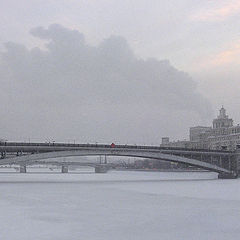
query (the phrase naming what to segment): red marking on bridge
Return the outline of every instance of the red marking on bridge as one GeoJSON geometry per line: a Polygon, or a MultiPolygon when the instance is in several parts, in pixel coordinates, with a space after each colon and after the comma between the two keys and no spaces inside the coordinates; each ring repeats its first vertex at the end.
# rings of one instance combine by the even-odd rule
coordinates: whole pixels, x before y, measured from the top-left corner
{"type": "Polygon", "coordinates": [[[111,145],[111,148],[114,148],[115,146],[115,144],[113,142],[111,145]]]}

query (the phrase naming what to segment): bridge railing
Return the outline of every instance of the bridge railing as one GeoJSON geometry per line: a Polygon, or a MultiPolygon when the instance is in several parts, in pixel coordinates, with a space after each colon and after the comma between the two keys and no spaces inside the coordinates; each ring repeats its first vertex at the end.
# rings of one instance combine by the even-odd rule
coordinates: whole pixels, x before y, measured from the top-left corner
{"type": "MultiPolygon", "coordinates": [[[[22,147],[20,146],[43,147],[51,146],[60,147],[74,147],[78,148],[82,147],[107,148],[113,148],[113,146],[109,144],[93,144],[87,143],[87,144],[67,143],[61,143],[51,142],[41,143],[13,142],[6,142],[0,141],[0,146],[16,146],[22,147]]],[[[114,148],[119,148],[138,149],[144,149],[163,150],[177,150],[192,151],[196,151],[196,152],[200,151],[209,152],[224,152],[228,153],[232,151],[226,150],[213,150],[209,149],[189,148],[169,147],[154,146],[132,145],[115,145],[114,143],[114,148]]]]}

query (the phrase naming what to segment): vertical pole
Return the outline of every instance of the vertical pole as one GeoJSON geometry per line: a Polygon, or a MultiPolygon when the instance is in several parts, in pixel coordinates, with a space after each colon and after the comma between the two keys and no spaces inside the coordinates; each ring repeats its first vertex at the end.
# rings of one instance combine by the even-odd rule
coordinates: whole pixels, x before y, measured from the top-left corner
{"type": "Polygon", "coordinates": [[[211,164],[213,164],[213,156],[211,154],[210,157],[211,164]]]}

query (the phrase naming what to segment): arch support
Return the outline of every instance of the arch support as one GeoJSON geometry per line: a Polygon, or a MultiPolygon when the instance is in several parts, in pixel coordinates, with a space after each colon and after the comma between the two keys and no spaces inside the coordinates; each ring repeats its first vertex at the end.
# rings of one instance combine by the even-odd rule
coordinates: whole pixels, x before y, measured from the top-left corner
{"type": "Polygon", "coordinates": [[[232,171],[209,163],[198,160],[170,154],[159,152],[161,151],[156,151],[129,149],[122,149],[118,148],[114,149],[104,148],[84,148],[80,150],[62,151],[50,152],[34,154],[26,155],[12,158],[4,159],[0,162],[0,164],[30,164],[39,160],[42,160],[52,158],[70,157],[75,156],[95,156],[99,155],[114,156],[119,156],[136,157],[152,159],[169,161],[171,162],[182,163],[198,167],[207,170],[220,173],[228,174],[232,174],[232,171]]]}

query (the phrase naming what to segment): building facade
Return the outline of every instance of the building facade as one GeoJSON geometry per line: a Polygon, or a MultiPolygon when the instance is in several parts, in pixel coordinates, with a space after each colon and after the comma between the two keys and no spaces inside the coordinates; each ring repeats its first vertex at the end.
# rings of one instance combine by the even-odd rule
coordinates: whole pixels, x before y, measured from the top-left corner
{"type": "Polygon", "coordinates": [[[213,120],[212,127],[200,126],[191,127],[189,130],[189,137],[190,137],[189,141],[183,140],[185,141],[180,141],[170,142],[169,138],[163,137],[161,147],[176,147],[183,148],[206,149],[220,149],[233,150],[240,146],[240,128],[239,124],[234,127],[233,120],[226,115],[226,110],[222,107],[219,112],[219,115],[213,120]]]}

